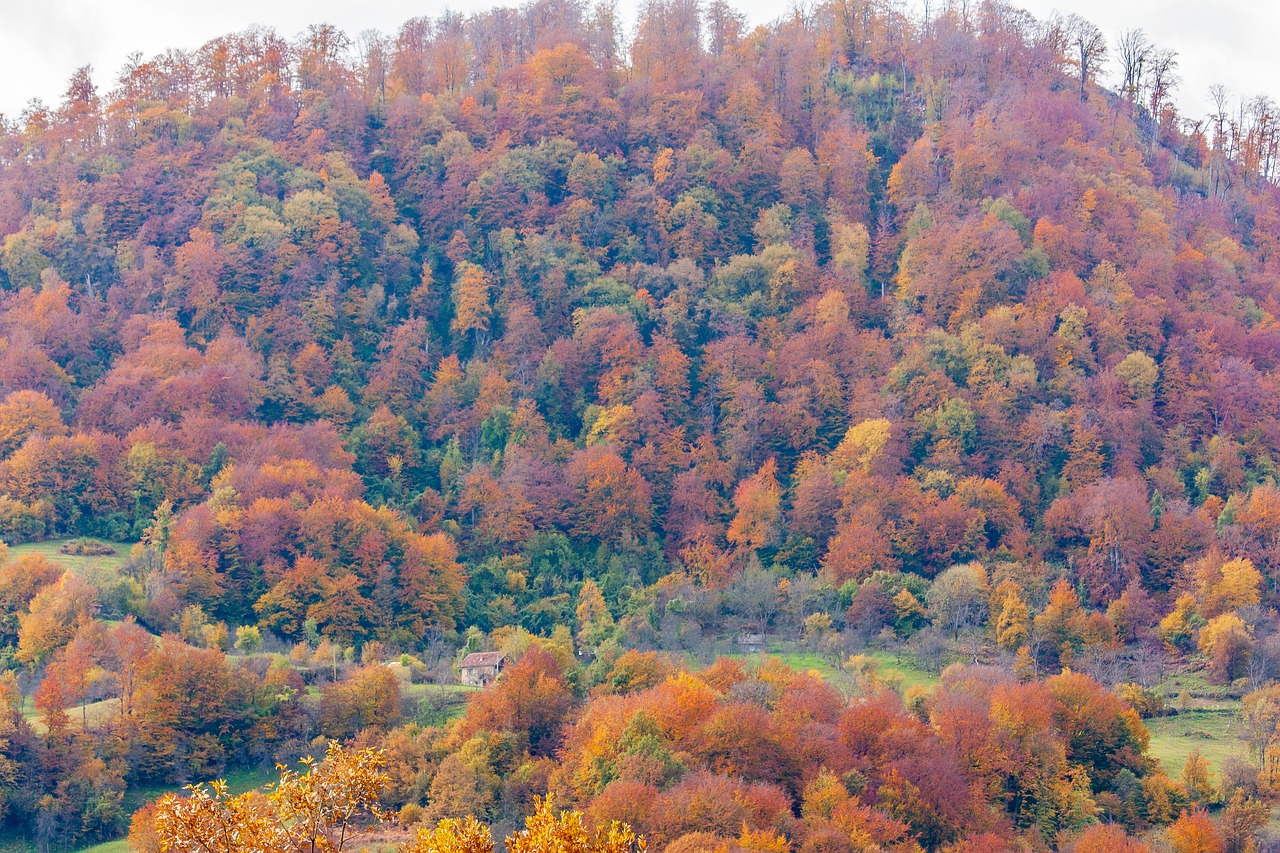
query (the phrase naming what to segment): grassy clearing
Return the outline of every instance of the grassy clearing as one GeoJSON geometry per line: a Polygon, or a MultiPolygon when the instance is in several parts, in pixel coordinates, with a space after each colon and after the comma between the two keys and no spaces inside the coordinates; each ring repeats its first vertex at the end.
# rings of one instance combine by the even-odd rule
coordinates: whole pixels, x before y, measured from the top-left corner
{"type": "MultiPolygon", "coordinates": [[[[237,795],[258,788],[269,782],[275,781],[278,777],[274,771],[263,768],[235,768],[225,772],[222,777],[227,782],[230,794],[237,795]]],[[[166,794],[180,792],[182,785],[155,785],[153,786],[131,786],[125,791],[124,801],[125,809],[131,813],[149,802],[166,794]]]]}
{"type": "MultiPolygon", "coordinates": [[[[817,673],[823,677],[830,679],[838,677],[840,673],[838,669],[827,660],[814,652],[795,650],[788,650],[780,645],[771,646],[767,652],[767,657],[776,658],[793,670],[817,673]]],[[[760,661],[760,655],[756,654],[733,655],[749,661],[760,661]]]]}
{"type": "Polygon", "coordinates": [[[1160,687],[1163,691],[1168,705],[1185,709],[1237,707],[1243,692],[1242,688],[1226,685],[1219,685],[1210,683],[1202,666],[1184,665],[1164,680],[1160,687]]]}
{"type": "Polygon", "coordinates": [[[914,687],[930,689],[937,685],[940,678],[940,674],[930,672],[919,666],[911,654],[905,652],[900,655],[884,651],[866,652],[868,657],[874,658],[879,664],[881,673],[896,673],[902,676],[902,686],[904,690],[914,687]]]}
{"type": "Polygon", "coordinates": [[[58,551],[59,547],[71,539],[64,539],[10,546],[12,558],[32,554],[40,554],[50,561],[78,574],[86,570],[99,567],[121,568],[129,556],[133,543],[115,542],[96,540],[114,548],[117,553],[111,556],[81,556],[62,554],[58,551]]]}
{"type": "Polygon", "coordinates": [[[1148,720],[1147,725],[1151,733],[1150,754],[1160,762],[1165,772],[1175,778],[1179,776],[1189,755],[1196,750],[1208,761],[1211,771],[1217,772],[1226,759],[1233,757],[1246,761],[1250,760],[1250,748],[1240,737],[1239,711],[1237,702],[1235,707],[1188,710],[1175,715],[1148,720]]]}
{"type": "Polygon", "coordinates": [[[1188,756],[1196,749],[1208,761],[1211,771],[1217,773],[1226,759],[1234,757],[1246,761],[1250,760],[1250,748],[1241,738],[1240,710],[1242,690],[1238,687],[1210,684],[1202,667],[1185,666],[1172,673],[1159,687],[1165,696],[1166,706],[1178,713],[1146,721],[1151,735],[1150,755],[1159,760],[1164,771],[1175,779],[1180,775],[1188,756]]]}
{"type": "MultiPolygon", "coordinates": [[[[853,683],[851,674],[840,669],[829,660],[792,642],[776,641],[768,643],[764,654],[780,661],[792,669],[816,673],[834,684],[845,687],[853,683]]],[[[867,650],[865,656],[875,659],[880,677],[900,676],[903,691],[912,687],[931,688],[937,684],[939,676],[917,665],[913,655],[905,652],[899,655],[889,652],[867,650]]],[[[761,653],[746,653],[735,649],[720,652],[717,656],[743,660],[749,663],[761,661],[761,653]]]]}
{"type": "Polygon", "coordinates": [[[123,839],[103,843],[82,849],[78,853],[128,853],[129,849],[127,842],[123,839]]]}
{"type": "Polygon", "coordinates": [[[421,698],[434,695],[441,695],[451,697],[460,697],[463,702],[472,694],[482,692],[482,688],[466,686],[459,684],[446,684],[424,683],[419,684],[407,683],[401,686],[402,695],[411,698],[421,698]]]}
{"type": "MultiPolygon", "coordinates": [[[[273,769],[256,767],[254,768],[235,768],[227,770],[221,778],[225,780],[232,795],[239,795],[263,786],[278,779],[278,773],[273,769]]],[[[155,786],[131,786],[125,791],[123,805],[125,810],[131,814],[147,803],[168,793],[175,793],[182,789],[179,785],[157,785],[155,786]]],[[[97,847],[89,849],[97,851],[97,847]]],[[[103,848],[109,850],[113,848],[103,848]]]]}
{"type": "Polygon", "coordinates": [[[408,707],[405,713],[421,725],[441,726],[462,715],[472,694],[480,692],[480,688],[465,686],[458,684],[415,684],[405,681],[401,686],[402,697],[408,707]]]}

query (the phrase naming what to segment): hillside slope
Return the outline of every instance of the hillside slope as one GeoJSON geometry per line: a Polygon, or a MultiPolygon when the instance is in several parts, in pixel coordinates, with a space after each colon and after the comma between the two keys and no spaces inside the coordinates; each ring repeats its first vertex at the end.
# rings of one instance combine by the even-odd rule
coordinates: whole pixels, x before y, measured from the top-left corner
{"type": "MultiPolygon", "coordinates": [[[[170,639],[146,652],[151,678],[207,666],[220,716],[180,723],[156,710],[123,711],[118,743],[41,745],[28,733],[9,819],[66,842],[118,832],[124,785],[176,780],[301,752],[316,735],[352,735],[386,711],[282,711],[309,684],[403,652],[445,679],[454,649],[554,644],[573,699],[522,747],[537,768],[589,687],[630,678],[614,669],[626,648],[700,654],[740,632],[800,639],[841,667],[870,640],[891,648],[911,638],[922,660],[985,662],[1074,697],[1073,666],[1106,683],[1161,684],[1170,662],[1202,668],[1230,702],[1270,683],[1277,657],[1275,602],[1280,583],[1280,323],[1280,193],[1273,179],[1278,143],[1265,100],[1201,123],[1177,115],[1166,53],[1113,92],[1098,77],[1105,42],[1079,18],[1043,23],[998,2],[918,21],[882,4],[831,0],[753,30],[724,2],[650,1],[626,41],[609,6],[542,0],[518,8],[410,21],[395,35],[350,37],[320,25],[292,40],[258,29],[129,65],[109,93],[77,74],[60,106],[33,109],[0,128],[0,537],[11,544],[84,536],[141,543],[123,566],[81,578],[27,555],[0,571],[8,613],[0,631],[18,700],[35,688],[54,737],[66,708],[131,692],[130,619],[170,639]]],[[[1117,794],[1154,777],[1137,734],[1121,780],[1106,760],[1089,787],[1063,768],[1058,795],[1091,797],[1118,816],[1117,794]]],[[[930,836],[935,847],[981,829],[986,793],[930,836]]],[[[1003,707],[987,675],[955,675],[946,689],[1003,707]]],[[[1064,829],[1007,803],[1006,828],[1064,829]]],[[[797,803],[822,762],[777,781],[797,803]]],[[[1173,812],[1125,819],[1133,829],[1169,821],[1173,812]]],[[[507,807],[552,778],[544,766],[507,807]]],[[[1095,813],[1076,802],[1072,827],[1095,813]]]]}

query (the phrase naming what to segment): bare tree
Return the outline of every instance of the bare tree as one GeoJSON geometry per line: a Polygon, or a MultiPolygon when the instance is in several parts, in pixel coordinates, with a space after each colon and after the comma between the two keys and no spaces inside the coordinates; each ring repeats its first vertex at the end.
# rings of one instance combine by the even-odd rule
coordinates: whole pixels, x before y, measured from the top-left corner
{"type": "Polygon", "coordinates": [[[620,35],[621,24],[619,11],[616,0],[598,0],[592,10],[588,20],[589,52],[600,68],[610,72],[618,69],[621,54],[620,35]]]}
{"type": "Polygon", "coordinates": [[[929,672],[939,672],[946,657],[947,649],[947,642],[944,632],[935,626],[931,626],[918,632],[912,639],[911,643],[918,662],[929,672]]]}
{"type": "Polygon", "coordinates": [[[709,40],[708,49],[713,56],[721,57],[738,41],[746,24],[745,16],[732,7],[726,0],[713,0],[707,8],[706,19],[707,34],[709,40]]]}
{"type": "Polygon", "coordinates": [[[1154,146],[1163,111],[1171,105],[1171,96],[1174,89],[1181,81],[1176,72],[1178,65],[1177,53],[1169,49],[1153,49],[1150,55],[1147,66],[1146,89],[1148,97],[1147,105],[1151,115],[1153,139],[1151,144],[1154,146]]]}
{"type": "Polygon", "coordinates": [[[726,609],[740,618],[743,627],[747,627],[763,636],[779,607],[779,594],[776,579],[756,561],[746,567],[741,575],[724,591],[723,600],[726,609]]]}
{"type": "Polygon", "coordinates": [[[365,30],[359,36],[356,43],[359,56],[359,74],[364,91],[366,103],[373,105],[379,113],[386,103],[386,81],[393,53],[391,40],[376,30],[365,30]]]}
{"type": "Polygon", "coordinates": [[[1215,147],[1225,144],[1226,134],[1226,128],[1228,120],[1227,105],[1229,98],[1229,91],[1223,84],[1213,84],[1209,89],[1211,99],[1214,105],[1214,112],[1211,117],[1213,123],[1215,135],[1214,141],[1215,147]]]}
{"type": "Polygon", "coordinates": [[[1209,119],[1212,129],[1209,164],[1211,192],[1216,196],[1223,185],[1230,185],[1230,165],[1233,155],[1230,147],[1231,137],[1230,129],[1231,125],[1228,109],[1229,93],[1223,84],[1213,84],[1209,90],[1214,109],[1209,119]]]}
{"type": "Polygon", "coordinates": [[[1122,33],[1117,45],[1122,71],[1121,95],[1132,104],[1137,103],[1145,66],[1149,60],[1154,47],[1150,42],[1143,30],[1135,28],[1122,33]]]}
{"type": "Polygon", "coordinates": [[[1277,133],[1277,111],[1275,103],[1268,97],[1260,95],[1241,103],[1235,139],[1233,146],[1239,167],[1252,180],[1271,180],[1277,151],[1277,141],[1280,137],[1277,133]]]}
{"type": "Polygon", "coordinates": [[[1079,77],[1079,95],[1082,102],[1087,101],[1087,86],[1096,76],[1099,67],[1106,58],[1108,50],[1106,38],[1096,25],[1076,14],[1071,14],[1066,21],[1066,33],[1068,46],[1071,52],[1070,64],[1077,68],[1079,77]]]}
{"type": "Polygon", "coordinates": [[[1036,54],[1040,57],[1040,64],[1048,73],[1065,74],[1067,66],[1072,64],[1067,57],[1071,50],[1067,32],[1067,24],[1058,12],[1053,12],[1034,30],[1034,42],[1036,54]]]}
{"type": "Polygon", "coordinates": [[[1280,635],[1274,634],[1255,644],[1249,663],[1247,674],[1250,691],[1258,689],[1274,677],[1277,665],[1280,660],[1280,635]]]}

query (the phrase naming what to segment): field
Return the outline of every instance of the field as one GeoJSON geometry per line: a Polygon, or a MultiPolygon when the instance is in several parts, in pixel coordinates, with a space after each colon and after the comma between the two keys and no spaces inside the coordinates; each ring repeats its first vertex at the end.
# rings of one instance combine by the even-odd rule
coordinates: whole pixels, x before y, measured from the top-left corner
{"type": "Polygon", "coordinates": [[[81,853],[129,853],[129,842],[121,839],[117,841],[105,841],[101,844],[96,844],[91,847],[81,848],[81,853]]]}
{"type": "Polygon", "coordinates": [[[883,674],[899,674],[902,678],[901,687],[904,691],[912,687],[930,688],[935,687],[939,680],[939,674],[930,672],[919,665],[912,654],[907,653],[897,656],[889,652],[876,651],[867,653],[868,657],[875,659],[879,665],[879,671],[883,674]]]}
{"type": "MultiPolygon", "coordinates": [[[[111,698],[83,705],[77,705],[67,709],[70,725],[92,731],[100,728],[106,722],[120,713],[120,698],[111,698]]],[[[23,715],[38,734],[45,734],[47,730],[43,716],[35,708],[32,695],[28,695],[23,702],[23,715]]]]}
{"type": "Polygon", "coordinates": [[[387,664],[401,681],[402,707],[406,708],[406,715],[423,725],[442,725],[463,713],[469,696],[480,689],[457,684],[413,683],[409,677],[409,671],[397,662],[387,664]]]}
{"type": "MultiPolygon", "coordinates": [[[[850,691],[854,685],[854,678],[851,672],[840,669],[827,658],[794,642],[784,641],[770,641],[766,647],[765,656],[779,660],[792,669],[815,672],[825,678],[844,691],[850,691]]],[[[899,686],[904,691],[912,687],[930,688],[938,683],[938,674],[929,672],[918,664],[910,652],[899,655],[883,651],[869,651],[864,654],[876,662],[878,677],[892,681],[900,678],[899,686]]],[[[734,647],[719,643],[711,659],[718,656],[756,662],[761,661],[762,653],[741,651],[734,647]]],[[[691,658],[690,663],[709,663],[711,660],[695,661],[691,658]]]]}
{"type": "Polygon", "coordinates": [[[87,848],[82,848],[81,853],[128,853],[129,848],[127,842],[123,839],[119,840],[107,842],[87,848]]]}
{"type": "Polygon", "coordinates": [[[1211,771],[1217,773],[1226,759],[1234,757],[1246,761],[1250,760],[1250,747],[1240,737],[1240,691],[1207,683],[1202,672],[1195,670],[1184,670],[1173,675],[1162,684],[1168,707],[1177,713],[1146,721],[1151,734],[1150,754],[1160,761],[1165,772],[1176,779],[1180,775],[1188,755],[1197,750],[1207,760],[1211,771]]]}
{"type": "Polygon", "coordinates": [[[70,540],[64,539],[10,546],[10,555],[16,557],[31,554],[40,554],[52,562],[72,571],[79,573],[89,569],[102,566],[119,569],[123,566],[134,544],[130,543],[95,540],[113,548],[118,552],[112,556],[82,556],[62,554],[58,551],[59,547],[70,540]]]}
{"type": "Polygon", "coordinates": [[[1179,776],[1188,757],[1195,749],[1208,761],[1211,771],[1217,772],[1225,760],[1232,757],[1249,761],[1249,746],[1237,737],[1240,726],[1238,704],[1233,707],[1210,708],[1191,710],[1171,716],[1147,720],[1151,736],[1150,754],[1159,760],[1166,773],[1175,778],[1179,776]]]}

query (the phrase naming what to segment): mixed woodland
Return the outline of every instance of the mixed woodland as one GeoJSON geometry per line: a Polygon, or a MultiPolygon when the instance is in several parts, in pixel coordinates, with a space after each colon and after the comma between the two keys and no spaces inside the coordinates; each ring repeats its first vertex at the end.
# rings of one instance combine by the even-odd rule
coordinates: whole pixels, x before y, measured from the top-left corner
{"type": "Polygon", "coordinates": [[[1111,38],[1077,15],[1041,20],[997,0],[908,8],[891,0],[817,0],[757,27],[723,0],[644,0],[630,21],[610,2],[531,0],[521,7],[411,19],[394,34],[254,29],[126,64],[109,88],[81,69],[60,101],[0,119],[0,540],[0,843],[61,852],[128,835],[132,850],[213,850],[165,836],[182,807],[256,820],[325,773],[347,772],[383,840],[434,853],[544,850],[528,838],[566,832],[561,849],[666,853],[822,853],[1041,850],[1225,853],[1275,849],[1269,808],[1280,792],[1280,146],[1275,103],[1215,88],[1211,116],[1179,113],[1177,57],[1136,30],[1111,38]],[[1175,764],[1152,751],[1152,727],[1206,695],[1230,700],[1240,754],[1212,763],[1196,752],[1175,764]],[[234,796],[223,785],[151,802],[166,790],[329,754],[267,795],[234,796]],[[457,662],[474,650],[504,653],[503,675],[479,692],[458,686],[457,662]]]}

